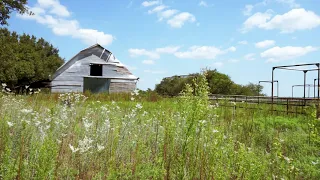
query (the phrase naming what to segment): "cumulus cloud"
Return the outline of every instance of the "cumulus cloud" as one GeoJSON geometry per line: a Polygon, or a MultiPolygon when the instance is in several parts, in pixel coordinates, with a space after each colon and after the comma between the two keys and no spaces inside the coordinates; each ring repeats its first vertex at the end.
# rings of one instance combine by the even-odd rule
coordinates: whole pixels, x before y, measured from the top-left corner
{"type": "Polygon", "coordinates": [[[256,13],[248,18],[243,24],[242,32],[246,32],[250,30],[251,29],[256,28],[254,27],[262,28],[262,27],[267,21],[267,20],[271,19],[273,10],[268,10],[264,13],[262,13],[260,12],[256,13]]]}
{"type": "Polygon", "coordinates": [[[164,19],[167,19],[178,13],[179,11],[175,9],[168,9],[170,10],[166,10],[158,13],[158,16],[160,21],[164,19]]]}
{"type": "Polygon", "coordinates": [[[70,36],[73,38],[80,39],[84,43],[88,45],[95,44],[97,42],[102,45],[107,45],[111,44],[114,39],[112,35],[104,33],[104,32],[93,29],[82,28],[77,20],[71,19],[72,20],[63,18],[70,15],[70,13],[66,7],[60,4],[59,0],[38,0],[38,3],[34,7],[30,7],[30,10],[35,14],[31,16],[27,14],[22,14],[24,15],[16,14],[19,18],[27,20],[33,20],[40,24],[44,25],[51,29],[54,34],[60,36],[70,36]]]}
{"type": "Polygon", "coordinates": [[[157,52],[149,51],[145,49],[129,49],[129,53],[131,57],[146,56],[152,59],[159,59],[160,57],[160,56],[157,52]]]}
{"type": "Polygon", "coordinates": [[[59,0],[38,0],[38,6],[44,9],[49,10],[49,12],[58,16],[65,17],[69,17],[71,13],[68,11],[66,7],[60,4],[59,0]]]}
{"type": "Polygon", "coordinates": [[[258,28],[268,30],[278,29],[279,30],[283,33],[291,33],[300,30],[312,29],[318,27],[320,24],[320,16],[311,11],[308,11],[302,8],[298,9],[293,9],[286,13],[281,15],[277,15],[273,17],[271,13],[270,12],[262,13],[259,12],[250,17],[244,22],[242,32],[246,32],[251,29],[256,28],[258,28]]]}
{"type": "Polygon", "coordinates": [[[183,12],[179,14],[174,16],[173,18],[167,21],[167,22],[171,27],[176,28],[181,28],[185,23],[186,22],[190,22],[192,23],[196,21],[196,19],[194,15],[190,13],[186,12],[183,12]]]}
{"type": "Polygon", "coordinates": [[[144,1],[142,4],[142,6],[147,7],[153,6],[156,5],[160,3],[160,1],[144,1]]]}
{"type": "Polygon", "coordinates": [[[255,60],[254,56],[256,55],[253,53],[248,53],[250,54],[246,54],[244,57],[245,60],[251,61],[255,60]]]}
{"type": "Polygon", "coordinates": [[[132,49],[134,48],[129,49],[129,53],[131,57],[146,56],[150,58],[151,59],[158,59],[160,58],[160,54],[172,54],[179,50],[180,46],[166,46],[168,47],[156,48],[155,50],[137,49],[132,49]]]}
{"type": "Polygon", "coordinates": [[[267,62],[276,62],[293,59],[303,56],[307,54],[318,50],[318,48],[310,46],[302,47],[287,46],[283,47],[276,46],[276,47],[271,48],[261,53],[260,56],[267,59],[267,62]]]}
{"type": "Polygon", "coordinates": [[[149,14],[157,13],[160,12],[165,9],[169,7],[164,5],[160,5],[156,7],[151,10],[148,11],[149,14]]]}
{"type": "Polygon", "coordinates": [[[160,3],[156,3],[156,1],[145,1],[142,5],[146,7],[153,5],[159,5],[151,9],[148,10],[148,14],[157,14],[159,22],[165,19],[167,19],[167,24],[174,28],[181,28],[186,22],[190,22],[192,23],[196,21],[196,19],[194,15],[188,12],[180,12],[180,10],[174,9],[169,9],[169,6],[167,6],[158,1],[160,3]]]}
{"type": "Polygon", "coordinates": [[[275,44],[275,41],[273,40],[266,40],[259,42],[255,43],[255,47],[260,48],[266,48],[272,46],[276,45],[275,44]]]}
{"type": "Polygon", "coordinates": [[[226,53],[235,51],[236,49],[235,47],[231,47],[225,50],[223,50],[213,46],[191,46],[188,51],[174,53],[174,54],[177,58],[186,59],[214,59],[219,55],[226,54],[226,53]]]}
{"type": "Polygon", "coordinates": [[[291,8],[299,8],[300,6],[300,4],[296,3],[295,0],[276,0],[277,2],[282,4],[287,5],[291,8]]]}

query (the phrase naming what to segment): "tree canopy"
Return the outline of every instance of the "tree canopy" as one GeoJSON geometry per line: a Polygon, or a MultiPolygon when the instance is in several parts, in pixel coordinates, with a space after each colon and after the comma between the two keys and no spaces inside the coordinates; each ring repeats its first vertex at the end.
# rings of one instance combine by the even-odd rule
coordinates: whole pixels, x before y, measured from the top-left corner
{"type": "MultiPolygon", "coordinates": [[[[207,70],[207,74],[206,77],[208,82],[209,88],[209,92],[212,94],[236,95],[245,95],[249,96],[258,95],[262,95],[262,86],[257,84],[250,83],[246,85],[235,84],[228,75],[221,73],[215,69],[213,70],[207,70]]],[[[155,91],[160,95],[173,96],[177,96],[183,89],[188,82],[190,85],[195,76],[199,76],[199,72],[194,74],[191,74],[186,77],[175,76],[167,78],[162,79],[161,83],[156,85],[155,91]]]]}
{"type": "MultiPolygon", "coordinates": [[[[21,14],[29,12],[28,11],[28,9],[26,5],[27,4],[27,0],[0,0],[0,25],[8,25],[7,19],[11,18],[10,17],[10,14],[14,11],[16,11],[21,14]]],[[[31,11],[30,14],[32,14],[31,11]]]]}
{"type": "Polygon", "coordinates": [[[18,86],[27,85],[31,84],[36,82],[49,80],[51,75],[62,65],[64,61],[58,54],[59,50],[55,48],[49,43],[42,38],[38,39],[34,36],[32,36],[25,34],[19,35],[15,32],[11,32],[5,28],[0,28],[0,71],[0,82],[5,83],[11,88],[18,86]]]}

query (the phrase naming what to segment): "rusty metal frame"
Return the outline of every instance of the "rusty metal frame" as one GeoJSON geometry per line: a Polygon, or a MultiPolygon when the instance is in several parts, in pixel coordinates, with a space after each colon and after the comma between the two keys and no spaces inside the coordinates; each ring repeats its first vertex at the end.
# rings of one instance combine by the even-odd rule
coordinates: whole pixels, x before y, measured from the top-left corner
{"type": "Polygon", "coordinates": [[[292,85],[292,99],[294,96],[294,90],[293,92],[295,86],[296,87],[302,87],[307,86],[308,88],[308,99],[310,96],[310,87],[314,87],[316,85],[308,84],[299,84],[297,85],[292,85]]]}
{"type": "MultiPolygon", "coordinates": [[[[272,81],[278,83],[277,84],[277,97],[279,97],[279,81],[277,80],[272,81]]],[[[259,85],[260,87],[260,83],[271,83],[273,82],[271,81],[261,80],[263,81],[259,81],[259,85]]],[[[259,94],[258,95],[259,97],[259,94]]]]}
{"type": "Polygon", "coordinates": [[[274,98],[274,71],[277,69],[289,70],[300,71],[304,73],[304,98],[305,100],[305,95],[306,79],[306,75],[308,71],[318,71],[318,89],[317,98],[319,103],[320,95],[320,87],[319,89],[320,83],[320,63],[309,63],[307,64],[298,64],[290,65],[280,66],[276,66],[272,67],[272,78],[271,82],[272,86],[271,94],[272,104],[272,108],[273,110],[274,98]],[[297,69],[297,67],[301,67],[302,66],[314,66],[318,67],[316,69],[312,68],[301,69],[297,69]]]}

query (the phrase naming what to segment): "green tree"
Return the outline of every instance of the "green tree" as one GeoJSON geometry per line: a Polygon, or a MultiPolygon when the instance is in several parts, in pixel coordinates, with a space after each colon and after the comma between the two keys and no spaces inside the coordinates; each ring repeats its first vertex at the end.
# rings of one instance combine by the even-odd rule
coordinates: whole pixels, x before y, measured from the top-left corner
{"type": "MultiPolygon", "coordinates": [[[[218,72],[215,68],[214,70],[206,69],[206,78],[208,82],[209,90],[210,94],[214,94],[235,95],[246,95],[250,96],[257,95],[261,95],[262,90],[262,86],[256,84],[250,83],[247,85],[241,85],[234,83],[228,75],[218,72]]],[[[186,77],[175,76],[163,79],[160,83],[156,85],[155,90],[158,94],[162,95],[171,96],[178,96],[181,91],[185,87],[186,83],[190,84],[194,78],[199,76],[200,73],[191,74],[186,77]]],[[[196,87],[191,87],[194,88],[196,87]]]]}
{"type": "Polygon", "coordinates": [[[27,4],[27,0],[0,0],[0,24],[3,25],[8,25],[7,19],[11,18],[10,17],[10,14],[14,11],[16,11],[21,14],[26,13],[32,14],[32,13],[28,11],[28,9],[26,5],[27,4]]]}
{"type": "Polygon", "coordinates": [[[24,85],[28,85],[36,82],[49,80],[51,75],[61,66],[64,61],[58,54],[59,51],[46,41],[42,38],[38,39],[34,36],[26,35],[28,34],[19,35],[15,32],[11,32],[4,28],[0,28],[0,71],[0,82],[5,83],[11,88],[24,85]]]}

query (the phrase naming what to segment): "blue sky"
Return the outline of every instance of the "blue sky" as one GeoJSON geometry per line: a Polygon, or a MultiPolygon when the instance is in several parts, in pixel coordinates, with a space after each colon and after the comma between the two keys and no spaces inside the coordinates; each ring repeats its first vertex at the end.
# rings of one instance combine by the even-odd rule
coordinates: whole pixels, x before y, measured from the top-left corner
{"type": "MultiPolygon", "coordinates": [[[[260,80],[271,80],[271,68],[274,66],[298,63],[305,63],[320,62],[320,4],[318,0],[228,0],[221,1],[215,0],[154,0],[150,1],[138,0],[119,0],[115,1],[107,0],[80,1],[72,0],[29,0],[28,5],[35,14],[34,16],[20,15],[13,15],[9,22],[9,29],[22,33],[27,33],[44,38],[60,50],[60,55],[67,60],[83,49],[97,42],[109,50],[136,75],[141,78],[137,87],[141,89],[154,88],[156,83],[160,82],[163,77],[199,72],[201,68],[208,67],[212,69],[217,68],[220,72],[228,74],[232,80],[239,84],[256,83],[260,80]]],[[[295,84],[303,84],[303,73],[280,70],[275,70],[275,77],[280,83],[280,96],[291,96],[291,86],[295,84]]],[[[311,85],[317,76],[316,72],[308,72],[307,77],[307,83],[311,85]]],[[[265,93],[270,94],[271,88],[270,84],[263,84],[265,93]]],[[[302,97],[302,88],[297,88],[294,95],[302,97]]]]}

